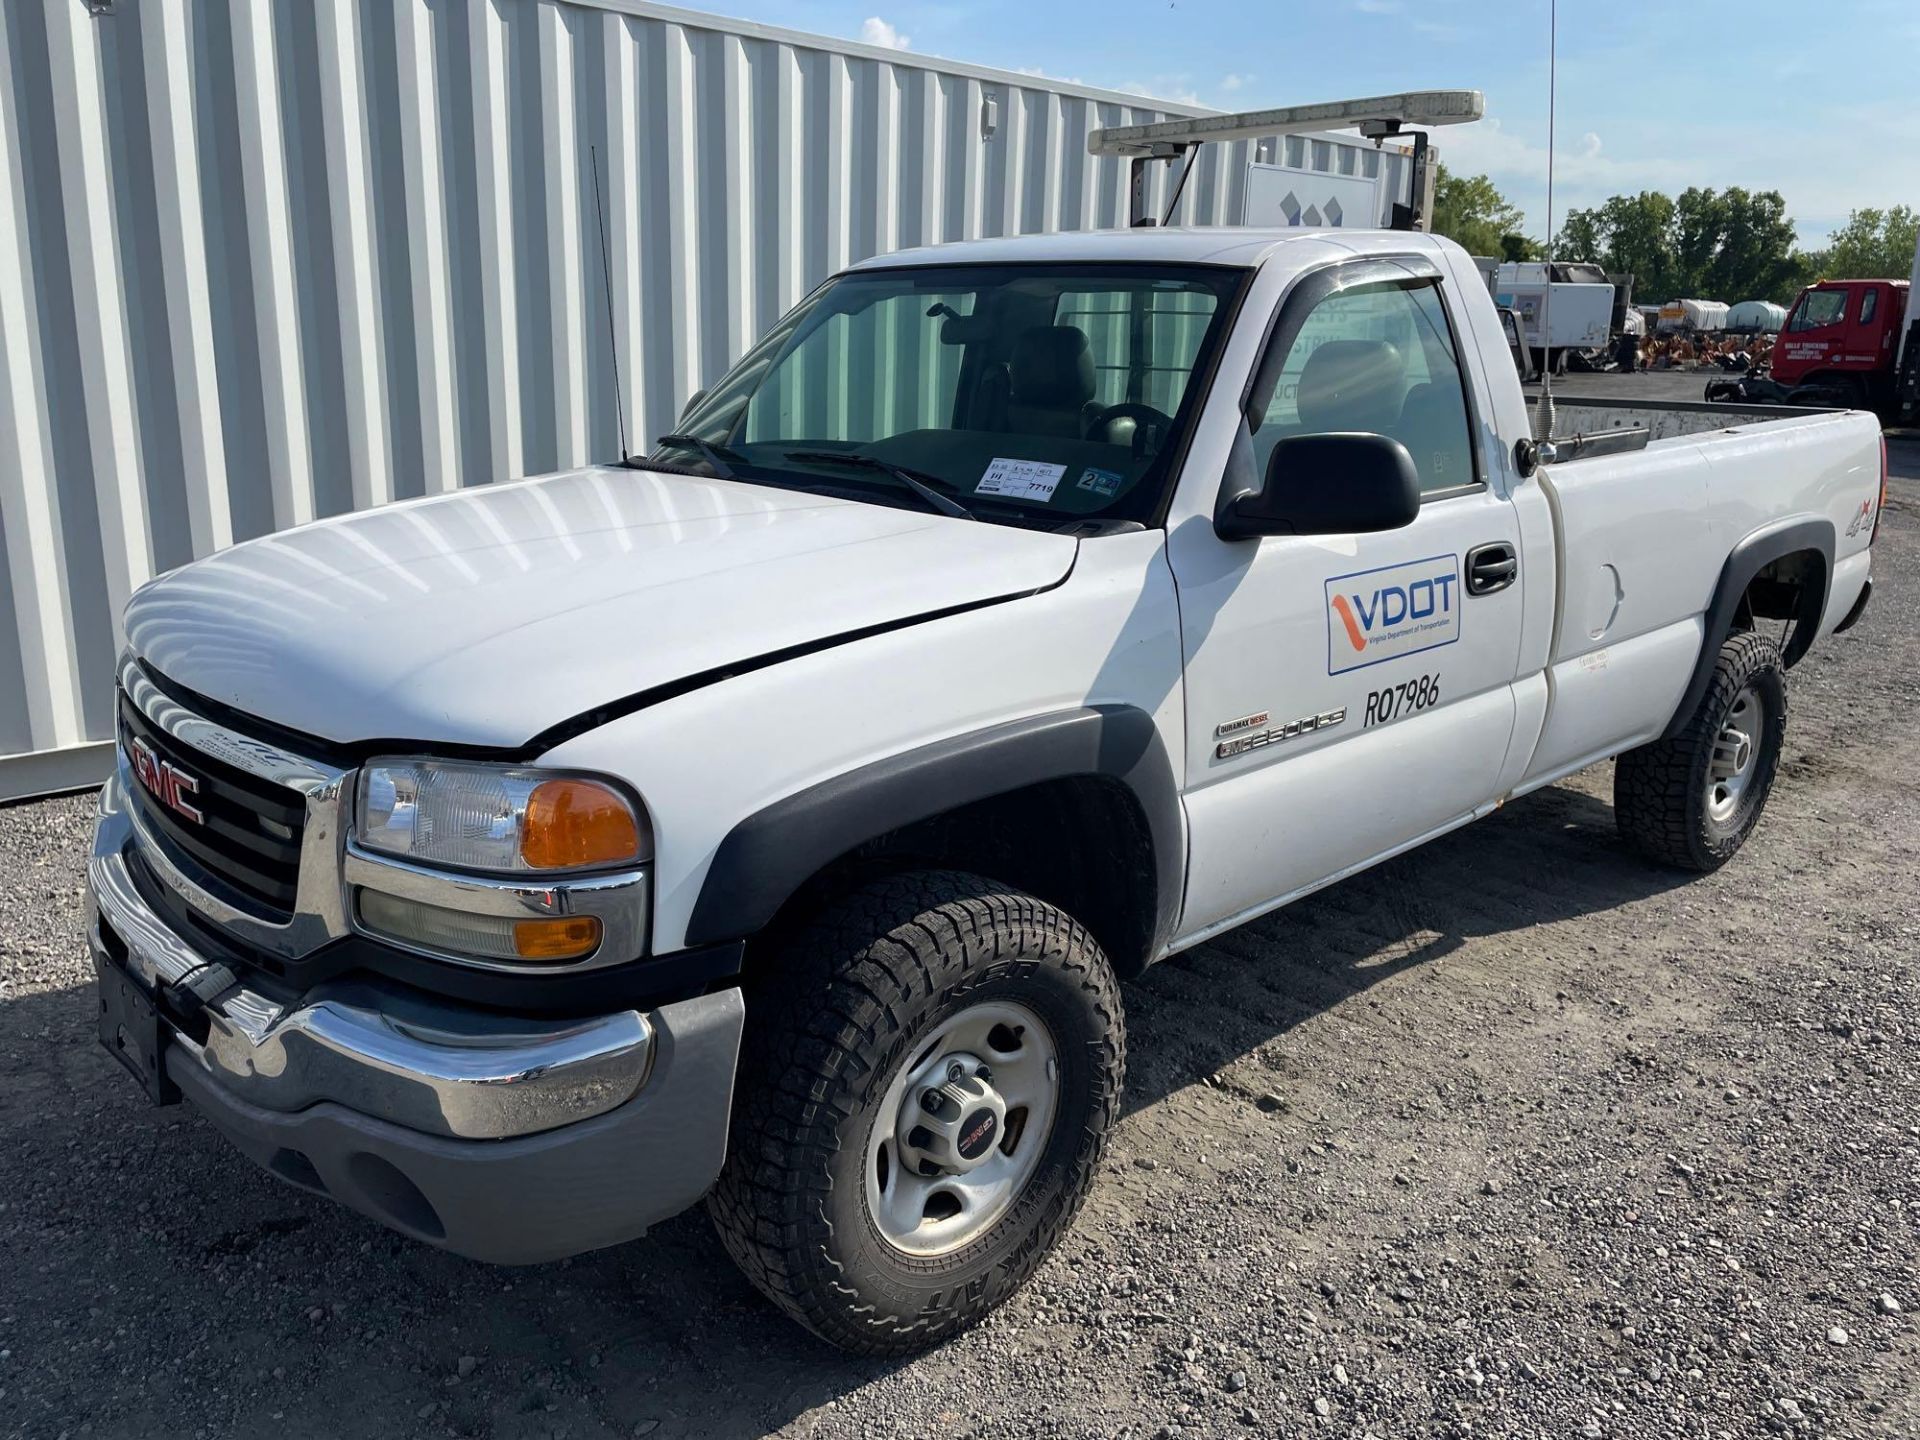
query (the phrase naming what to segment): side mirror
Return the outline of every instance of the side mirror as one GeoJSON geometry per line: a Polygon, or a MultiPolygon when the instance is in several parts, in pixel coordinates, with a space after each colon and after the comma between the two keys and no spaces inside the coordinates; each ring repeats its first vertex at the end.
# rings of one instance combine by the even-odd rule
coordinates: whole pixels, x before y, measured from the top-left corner
{"type": "Polygon", "coordinates": [[[707,393],[705,389],[698,389],[689,396],[681,409],[679,418],[683,420],[692,413],[704,399],[707,393]]]}
{"type": "Polygon", "coordinates": [[[1338,432],[1288,437],[1274,447],[1260,488],[1228,498],[1215,515],[1215,531],[1226,540],[1266,535],[1311,535],[1379,532],[1403,527],[1416,520],[1422,503],[1418,475],[1409,451],[1399,441],[1374,433],[1338,432]]]}

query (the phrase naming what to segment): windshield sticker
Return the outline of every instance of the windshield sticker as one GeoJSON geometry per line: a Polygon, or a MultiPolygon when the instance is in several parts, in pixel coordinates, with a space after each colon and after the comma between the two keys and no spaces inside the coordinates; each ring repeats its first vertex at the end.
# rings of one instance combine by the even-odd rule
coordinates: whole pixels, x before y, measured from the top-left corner
{"type": "Polygon", "coordinates": [[[1087,466],[1077,484],[1077,488],[1108,498],[1117,495],[1125,477],[1119,473],[1087,466]]]}
{"type": "Polygon", "coordinates": [[[1066,471],[1066,465],[996,457],[992,460],[973,492],[982,495],[996,495],[1041,502],[1050,501],[1066,471]]]}
{"type": "Polygon", "coordinates": [[[1458,556],[1450,554],[1327,579],[1325,588],[1329,675],[1338,674],[1454,643],[1460,636],[1458,556]]]}

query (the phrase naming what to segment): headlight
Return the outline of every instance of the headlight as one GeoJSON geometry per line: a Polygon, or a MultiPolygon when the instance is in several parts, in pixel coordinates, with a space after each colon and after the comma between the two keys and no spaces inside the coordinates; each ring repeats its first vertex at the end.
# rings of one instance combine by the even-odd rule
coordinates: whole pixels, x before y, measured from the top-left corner
{"type": "Polygon", "coordinates": [[[648,857],[647,833],[633,804],[610,784],[580,777],[551,775],[537,770],[441,761],[378,759],[362,768],[356,816],[356,835],[362,846],[424,864],[503,873],[545,872],[597,868],[637,862],[648,857]]]}

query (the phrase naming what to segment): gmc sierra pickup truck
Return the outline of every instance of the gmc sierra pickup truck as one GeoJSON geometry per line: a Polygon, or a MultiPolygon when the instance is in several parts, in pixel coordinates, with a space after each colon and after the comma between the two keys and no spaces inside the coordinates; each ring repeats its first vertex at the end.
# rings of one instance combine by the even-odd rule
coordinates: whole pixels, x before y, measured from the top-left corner
{"type": "Polygon", "coordinates": [[[1164,958],[1611,756],[1619,828],[1657,863],[1705,872],[1731,859],[1759,819],[1782,751],[1789,667],[1866,605],[1885,460],[1873,417],[1840,411],[1750,423],[1724,413],[1639,448],[1536,443],[1496,309],[1466,254],[1420,233],[1151,229],[969,242],[873,259],[826,281],[706,393],[647,457],[348,514],[237,546],[150,583],[126,611],[117,775],[104,789],[89,872],[101,1039],[159,1102],[183,1098],[256,1163],[423,1242],[498,1263],[540,1262],[626,1241],[703,1198],[728,1249],[771,1300],[826,1339],[859,1352],[904,1352],[954,1334],[1023,1283],[1077,1214],[1122,1099],[1122,981],[1164,958]]]}

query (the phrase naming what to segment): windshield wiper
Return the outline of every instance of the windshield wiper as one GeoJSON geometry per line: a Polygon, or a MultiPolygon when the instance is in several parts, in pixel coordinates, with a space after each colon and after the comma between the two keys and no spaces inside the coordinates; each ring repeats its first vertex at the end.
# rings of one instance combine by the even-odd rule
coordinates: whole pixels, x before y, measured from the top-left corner
{"type": "Polygon", "coordinates": [[[933,510],[955,518],[978,520],[982,518],[949,496],[942,493],[910,470],[874,456],[853,452],[802,450],[785,453],[785,459],[799,463],[825,466],[835,465],[880,471],[890,475],[913,492],[933,510]]]}
{"type": "Polygon", "coordinates": [[[656,444],[673,446],[694,451],[711,467],[718,479],[731,480],[737,478],[728,461],[744,461],[744,457],[733,451],[714,446],[699,436],[675,433],[658,437],[656,444]]]}

